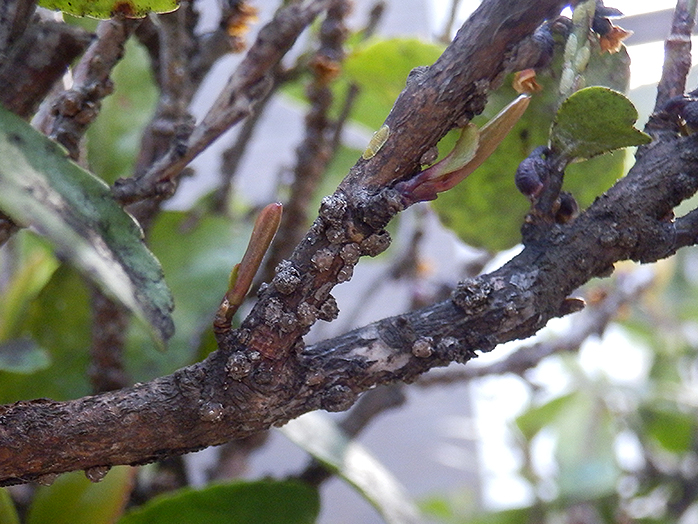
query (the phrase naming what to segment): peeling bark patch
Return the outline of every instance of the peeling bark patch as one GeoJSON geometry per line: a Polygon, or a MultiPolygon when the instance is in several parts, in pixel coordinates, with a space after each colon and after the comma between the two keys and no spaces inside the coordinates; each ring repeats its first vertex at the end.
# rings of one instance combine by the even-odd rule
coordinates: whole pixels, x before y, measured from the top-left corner
{"type": "Polygon", "coordinates": [[[484,309],[487,305],[489,297],[493,290],[491,284],[480,279],[469,279],[460,283],[452,295],[452,299],[453,303],[467,314],[475,314],[484,309]]]}
{"type": "Polygon", "coordinates": [[[386,231],[382,230],[365,238],[359,245],[361,250],[361,254],[374,257],[385,251],[389,246],[391,242],[390,234],[386,231]]]}

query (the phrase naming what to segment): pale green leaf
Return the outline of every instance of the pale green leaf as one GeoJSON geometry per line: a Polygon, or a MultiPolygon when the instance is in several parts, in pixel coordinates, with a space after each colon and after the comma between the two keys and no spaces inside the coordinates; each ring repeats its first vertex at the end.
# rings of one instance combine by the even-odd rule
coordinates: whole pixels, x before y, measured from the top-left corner
{"type": "Polygon", "coordinates": [[[171,295],[164,281],[160,265],[143,243],[142,232],[132,217],[125,212],[112,197],[107,185],[69,160],[62,149],[12,113],[0,109],[0,208],[22,226],[32,226],[51,241],[59,256],[69,260],[105,292],[120,302],[151,327],[154,339],[161,345],[171,336],[174,328],[170,313],[173,307],[171,295]]]}
{"type": "Polygon", "coordinates": [[[586,159],[621,148],[649,143],[652,138],[633,127],[639,115],[634,106],[622,93],[601,86],[594,86],[577,91],[564,101],[557,113],[551,130],[550,147],[553,152],[570,161],[577,159],[586,159]]]}
{"type": "Polygon", "coordinates": [[[26,524],[112,524],[121,516],[127,503],[132,487],[135,470],[128,466],[117,466],[112,468],[100,482],[94,483],[87,479],[84,472],[80,471],[60,475],[51,486],[39,486],[27,516],[26,524]]]}
{"type": "Polygon", "coordinates": [[[141,18],[146,16],[149,12],[164,13],[176,10],[179,4],[179,0],[39,0],[37,4],[48,9],[59,10],[77,16],[87,16],[100,19],[106,19],[120,13],[130,18],[141,18]]]}
{"type": "Polygon", "coordinates": [[[299,524],[314,524],[319,511],[319,501],[317,491],[306,484],[294,481],[278,481],[265,480],[253,482],[239,482],[216,485],[198,490],[187,488],[156,497],[141,507],[136,509],[119,520],[117,524],[299,524]]]}
{"type": "Polygon", "coordinates": [[[327,416],[317,412],[311,412],[286,424],[280,431],[290,439],[351,484],[380,512],[388,524],[405,524],[421,522],[418,509],[412,502],[404,489],[388,470],[355,441],[349,439],[327,416]]]}

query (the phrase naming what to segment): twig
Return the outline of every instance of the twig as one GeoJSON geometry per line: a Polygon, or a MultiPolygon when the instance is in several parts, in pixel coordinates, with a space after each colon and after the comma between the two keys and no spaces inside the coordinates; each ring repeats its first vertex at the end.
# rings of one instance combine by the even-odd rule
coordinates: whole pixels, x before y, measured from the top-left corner
{"type": "Polygon", "coordinates": [[[129,317],[121,306],[94,288],[91,303],[93,315],[92,324],[92,342],[90,350],[90,363],[89,374],[93,392],[98,393],[120,389],[128,385],[129,381],[124,369],[123,361],[124,343],[126,337],[129,317]]]}
{"type": "Polygon", "coordinates": [[[102,99],[111,93],[113,88],[110,76],[112,70],[122,57],[124,44],[139,22],[138,20],[114,18],[100,22],[97,29],[97,38],[89,47],[74,70],[73,75],[74,84],[71,89],[62,93],[54,103],[53,112],[34,124],[40,130],[66,147],[74,161],[79,158],[79,144],[86,130],[98,115],[102,99]]]}
{"type": "Polygon", "coordinates": [[[159,193],[158,187],[175,179],[186,165],[225,131],[250,114],[258,100],[262,98],[271,86],[270,72],[290,48],[303,30],[327,5],[330,0],[312,0],[302,4],[293,4],[280,10],[271,22],[261,29],[256,41],[238,67],[201,123],[197,125],[186,142],[177,144],[142,177],[118,180],[113,189],[115,197],[124,203],[128,203],[144,199],[159,193]]]}
{"type": "Polygon", "coordinates": [[[658,85],[654,112],[659,112],[670,98],[683,95],[687,76],[691,66],[691,34],[695,25],[696,5],[696,0],[678,0],[673,17],[671,32],[665,43],[665,59],[661,78],[658,85]]]}
{"type": "Polygon", "coordinates": [[[325,171],[331,156],[328,133],[330,126],[328,114],[333,98],[330,86],[339,74],[344,55],[343,46],[347,33],[343,18],[348,14],[349,6],[346,0],[332,0],[320,29],[320,47],[309,63],[314,77],[306,91],[311,105],[305,119],[306,127],[305,137],[297,149],[297,157],[289,199],[284,208],[284,216],[277,236],[268,255],[264,271],[265,281],[271,278],[278,263],[289,255],[307,229],[309,218],[309,206],[325,171]]]}

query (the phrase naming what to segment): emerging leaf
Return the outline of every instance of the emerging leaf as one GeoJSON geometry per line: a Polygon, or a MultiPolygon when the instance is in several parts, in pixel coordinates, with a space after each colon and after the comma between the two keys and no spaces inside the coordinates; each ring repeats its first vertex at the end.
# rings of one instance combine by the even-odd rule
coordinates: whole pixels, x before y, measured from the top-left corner
{"type": "Polygon", "coordinates": [[[179,0],[39,0],[37,4],[48,9],[57,10],[76,16],[86,16],[99,19],[108,19],[115,15],[121,15],[131,18],[144,18],[149,12],[164,13],[176,10],[179,4],[179,0]]]}
{"type": "Polygon", "coordinates": [[[0,109],[0,209],[19,224],[27,227],[32,226],[54,245],[59,256],[70,261],[107,294],[119,301],[139,318],[150,326],[154,338],[160,346],[172,335],[174,328],[170,313],[173,307],[172,297],[163,277],[161,266],[143,242],[141,229],[113,198],[107,185],[69,160],[61,148],[12,113],[0,109]]]}
{"type": "Polygon", "coordinates": [[[558,111],[551,130],[550,146],[552,151],[564,159],[571,161],[577,159],[586,159],[621,148],[649,143],[652,138],[632,126],[639,116],[634,106],[623,94],[606,87],[594,86],[577,91],[563,103],[558,111]]]}

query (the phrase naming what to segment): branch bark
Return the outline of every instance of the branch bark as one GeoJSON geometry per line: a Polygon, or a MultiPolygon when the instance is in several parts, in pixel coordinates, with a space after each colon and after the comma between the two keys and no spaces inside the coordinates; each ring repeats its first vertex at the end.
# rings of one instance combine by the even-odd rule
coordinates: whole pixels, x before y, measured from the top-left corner
{"type": "Polygon", "coordinates": [[[458,121],[482,109],[488,88],[497,84],[515,52],[515,46],[546,18],[557,14],[565,1],[486,1],[459,32],[458,36],[434,65],[413,75],[386,121],[392,132],[386,144],[373,159],[360,159],[335,194],[324,199],[319,218],[288,260],[282,263],[272,282],[261,289],[258,302],[240,328],[219,335],[219,349],[204,361],[148,383],[113,392],[62,402],[39,399],[0,407],[0,484],[7,485],[67,471],[123,464],[140,464],[248,436],[316,409],[339,411],[349,408],[361,392],[394,381],[411,382],[427,370],[453,361],[466,362],[478,351],[489,351],[500,343],[533,335],[550,319],[579,309],[580,301],[567,299],[572,291],[590,279],[610,274],[616,261],[628,259],[651,263],[698,239],[695,221],[683,221],[679,235],[675,224],[665,219],[673,208],[698,190],[698,135],[682,137],[674,133],[659,133],[655,142],[642,150],[632,171],[576,219],[565,225],[553,225],[500,270],[461,283],[448,301],[382,321],[306,348],[301,339],[315,320],[335,317],[337,308],[330,293],[334,285],[349,278],[360,255],[375,255],[389,246],[389,236],[382,228],[403,206],[391,184],[419,173],[419,158],[458,121]]]}

